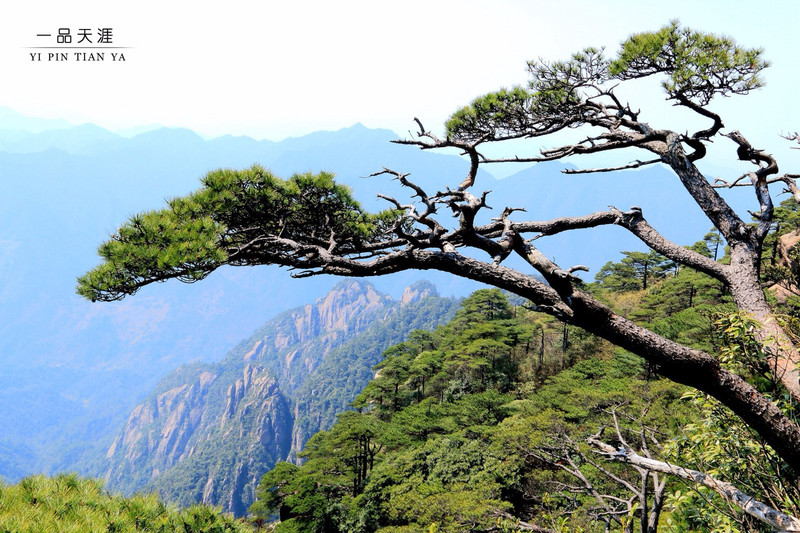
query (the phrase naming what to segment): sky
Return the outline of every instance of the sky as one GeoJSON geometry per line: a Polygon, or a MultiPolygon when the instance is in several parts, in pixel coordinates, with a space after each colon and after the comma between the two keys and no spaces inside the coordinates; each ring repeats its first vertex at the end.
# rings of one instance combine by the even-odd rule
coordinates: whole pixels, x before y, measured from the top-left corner
{"type": "MultiPolygon", "coordinates": [[[[795,44],[796,27],[800,27],[800,4],[792,0],[764,2],[755,10],[751,1],[637,1],[407,0],[400,2],[315,0],[291,2],[228,0],[224,2],[141,0],[136,2],[33,0],[6,6],[0,25],[0,64],[4,81],[0,86],[0,104],[30,116],[66,119],[76,124],[91,122],[114,131],[152,124],[189,128],[208,136],[229,134],[276,140],[322,130],[335,130],[359,122],[369,127],[390,129],[401,135],[414,128],[413,117],[418,117],[431,129],[438,132],[448,115],[481,93],[526,82],[526,60],[540,58],[557,61],[586,46],[604,46],[612,54],[630,33],[653,30],[676,18],[691,28],[730,35],[746,47],[762,47],[773,66],[765,73],[767,87],[756,94],[714,103],[729,129],[741,129],[753,144],[780,145],[778,134],[800,129],[800,113],[794,104],[800,63],[795,44]],[[54,46],[59,28],[69,28],[76,41],[80,29],[90,29],[89,40],[96,39],[101,28],[111,28],[113,44],[125,60],[112,61],[107,50],[103,61],[76,61],[71,49],[68,61],[46,61],[45,45],[54,46]],[[44,53],[41,61],[32,60],[31,53],[44,53]]],[[[664,103],[654,84],[631,102],[647,110],[646,120],[657,127],[683,128],[679,113],[664,103]]]]}

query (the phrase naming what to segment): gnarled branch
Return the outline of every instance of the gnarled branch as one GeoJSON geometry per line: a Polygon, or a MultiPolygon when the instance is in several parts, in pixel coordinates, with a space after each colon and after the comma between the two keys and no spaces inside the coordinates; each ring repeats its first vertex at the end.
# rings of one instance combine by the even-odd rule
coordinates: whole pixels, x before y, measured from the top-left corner
{"type": "Polygon", "coordinates": [[[757,500],[751,496],[741,491],[732,484],[719,480],[705,473],[664,462],[641,456],[629,448],[615,448],[595,436],[588,438],[587,442],[598,449],[609,460],[627,463],[644,469],[673,475],[685,480],[711,488],[727,501],[731,502],[750,515],[771,527],[784,531],[800,531],[800,520],[792,516],[781,512],[757,500]]]}

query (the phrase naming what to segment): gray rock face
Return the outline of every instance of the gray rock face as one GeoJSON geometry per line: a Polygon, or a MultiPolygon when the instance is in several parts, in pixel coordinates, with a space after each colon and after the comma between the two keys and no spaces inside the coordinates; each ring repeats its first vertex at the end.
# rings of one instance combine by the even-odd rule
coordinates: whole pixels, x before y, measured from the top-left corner
{"type": "Polygon", "coordinates": [[[214,504],[238,515],[246,514],[261,476],[280,460],[293,459],[313,433],[329,426],[371,377],[371,369],[386,348],[403,340],[412,329],[435,326],[453,315],[456,301],[436,297],[434,286],[421,282],[408,289],[399,303],[376,291],[372,284],[352,279],[337,285],[330,293],[313,304],[291,310],[270,321],[229,353],[225,360],[216,365],[198,364],[182,367],[162,380],[149,397],[132,411],[125,426],[104,455],[108,465],[103,474],[110,488],[130,493],[145,488],[156,488],[168,500],[184,505],[199,502],[214,504]]]}

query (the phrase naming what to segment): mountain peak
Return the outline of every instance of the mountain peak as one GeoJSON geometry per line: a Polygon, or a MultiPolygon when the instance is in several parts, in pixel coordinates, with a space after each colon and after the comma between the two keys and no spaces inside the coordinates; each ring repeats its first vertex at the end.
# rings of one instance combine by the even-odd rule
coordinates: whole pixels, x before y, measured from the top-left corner
{"type": "Polygon", "coordinates": [[[327,329],[338,329],[344,327],[354,315],[372,312],[391,304],[391,299],[388,295],[378,292],[372,284],[366,281],[357,279],[349,279],[338,283],[326,296],[317,300],[317,306],[322,323],[327,329]]]}
{"type": "Polygon", "coordinates": [[[430,296],[438,296],[438,292],[433,284],[426,280],[421,280],[405,288],[404,292],[400,299],[400,304],[405,305],[415,302],[430,296]]]}

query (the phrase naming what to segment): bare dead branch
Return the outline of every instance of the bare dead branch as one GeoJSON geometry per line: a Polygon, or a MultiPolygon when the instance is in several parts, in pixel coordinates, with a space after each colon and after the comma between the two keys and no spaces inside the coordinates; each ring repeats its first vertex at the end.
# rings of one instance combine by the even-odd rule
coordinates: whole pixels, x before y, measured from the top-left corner
{"type": "MultiPolygon", "coordinates": [[[[800,143],[800,133],[796,132],[795,132],[791,134],[781,135],[784,139],[791,141],[796,141],[799,145],[800,143]]],[[[800,149],[800,146],[795,146],[790,148],[796,149],[800,149]]]]}
{"type": "Polygon", "coordinates": [[[720,178],[715,178],[712,186],[716,188],[731,188],[739,186],[750,186],[750,183],[741,183],[744,179],[749,178],[749,173],[740,176],[734,180],[730,182],[728,182],[720,178]]]}
{"type": "Polygon", "coordinates": [[[376,196],[389,202],[393,204],[400,210],[409,211],[413,210],[413,205],[409,204],[400,204],[400,202],[394,198],[377,192],[376,196]]]}
{"type": "Polygon", "coordinates": [[[617,224],[627,229],[653,250],[683,265],[688,266],[724,282],[728,281],[729,274],[727,267],[703,255],[671,242],[655,230],[643,217],[641,208],[633,207],[627,212],[621,212],[612,206],[610,210],[618,215],[617,224]]]}
{"type": "Polygon", "coordinates": [[[587,272],[590,270],[588,266],[584,265],[576,265],[571,267],[570,267],[565,271],[569,274],[571,274],[577,271],[583,271],[587,272]]]}
{"type": "Polygon", "coordinates": [[[796,174],[785,174],[779,180],[784,182],[787,188],[782,191],[783,192],[792,194],[793,197],[796,202],[800,202],[800,188],[795,181],[800,177],[800,175],[796,174]]]}
{"type": "Polygon", "coordinates": [[[649,470],[669,474],[710,488],[716,492],[726,501],[733,503],[750,515],[771,527],[785,531],[800,531],[800,520],[790,515],[785,514],[762,503],[739,490],[731,484],[717,479],[707,474],[697,471],[640,456],[629,448],[617,449],[610,445],[605,443],[594,437],[590,437],[587,442],[602,452],[609,460],[628,463],[649,470]]]}
{"type": "Polygon", "coordinates": [[[423,124],[416,116],[414,120],[417,124],[419,128],[417,135],[418,139],[430,139],[428,141],[409,139],[392,140],[393,143],[407,145],[413,145],[425,150],[440,148],[450,148],[452,147],[460,149],[470,157],[470,166],[467,175],[458,188],[460,191],[466,189],[474,185],[479,166],[483,159],[477,150],[477,146],[484,142],[490,137],[488,133],[481,136],[471,142],[467,142],[450,139],[442,140],[424,128],[423,124]]]}
{"type": "Polygon", "coordinates": [[[620,132],[613,134],[608,134],[598,137],[588,138],[580,143],[540,151],[542,156],[503,158],[484,159],[484,163],[525,162],[543,162],[560,160],[566,157],[574,155],[585,155],[620,149],[635,147],[643,147],[647,144],[656,141],[663,141],[663,135],[659,132],[650,132],[646,135],[626,132],[620,132]],[[607,138],[611,139],[596,142],[607,138]]]}
{"type": "Polygon", "coordinates": [[[739,145],[737,152],[738,158],[743,161],[750,161],[759,166],[758,170],[749,174],[761,209],[759,217],[759,224],[754,235],[760,244],[769,230],[773,214],[773,205],[768,187],[767,177],[778,173],[778,165],[774,158],[760,149],[753,148],[740,132],[734,131],[725,135],[739,145]]]}
{"type": "Polygon", "coordinates": [[[575,175],[580,174],[597,173],[610,172],[638,168],[652,164],[661,163],[661,158],[644,161],[637,160],[628,164],[615,167],[594,168],[586,169],[567,169],[561,170],[565,174],[570,174],[575,175]]]}

